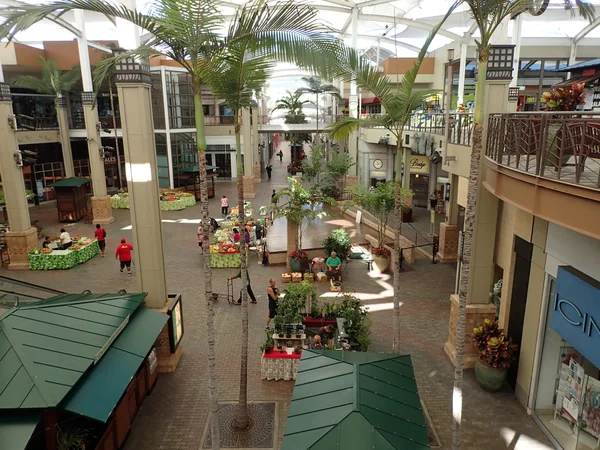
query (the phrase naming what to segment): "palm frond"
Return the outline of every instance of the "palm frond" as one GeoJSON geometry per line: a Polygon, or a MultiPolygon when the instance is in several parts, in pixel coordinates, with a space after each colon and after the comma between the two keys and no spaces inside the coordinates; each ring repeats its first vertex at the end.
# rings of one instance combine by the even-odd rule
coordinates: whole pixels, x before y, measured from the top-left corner
{"type": "Polygon", "coordinates": [[[43,80],[37,77],[29,75],[22,75],[15,78],[14,85],[20,87],[33,90],[41,94],[50,94],[55,95],[56,93],[51,89],[53,88],[43,80]]]}
{"type": "Polygon", "coordinates": [[[100,62],[93,72],[93,82],[96,93],[98,92],[105,80],[109,78],[116,65],[122,62],[127,58],[148,58],[149,56],[161,54],[153,48],[146,46],[142,46],[136,49],[126,52],[120,53],[111,57],[106,58],[101,61],[100,62]]]}
{"type": "Polygon", "coordinates": [[[81,70],[79,66],[73,66],[72,69],[61,74],[60,79],[61,93],[65,93],[70,91],[80,81],[81,77],[81,70]]]}
{"type": "Polygon", "coordinates": [[[383,117],[376,119],[362,119],[350,117],[345,117],[329,125],[329,126],[323,131],[336,140],[343,140],[347,138],[361,127],[369,127],[384,126],[384,121],[383,117]]]}

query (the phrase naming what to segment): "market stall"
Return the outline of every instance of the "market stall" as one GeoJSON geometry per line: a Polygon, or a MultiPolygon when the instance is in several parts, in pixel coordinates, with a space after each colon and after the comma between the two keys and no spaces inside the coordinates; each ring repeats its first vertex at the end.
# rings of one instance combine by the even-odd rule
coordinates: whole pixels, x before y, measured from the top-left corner
{"type": "MultiPolygon", "coordinates": [[[[196,200],[193,194],[186,192],[161,190],[160,199],[160,209],[163,211],[178,211],[196,205],[196,200]]],[[[130,205],[129,194],[126,192],[120,192],[114,195],[110,198],[112,208],[117,209],[130,209],[130,205]]]]}
{"type": "Polygon", "coordinates": [[[300,364],[302,352],[297,353],[293,351],[289,353],[286,351],[272,351],[268,353],[263,353],[261,361],[261,379],[270,380],[295,380],[300,364]]]}
{"type": "Polygon", "coordinates": [[[87,201],[86,194],[88,189],[86,185],[90,183],[90,179],[84,178],[71,177],[65,178],[49,186],[54,189],[58,214],[58,218],[60,222],[77,222],[83,218],[87,205],[87,201]]]}
{"type": "MultiPolygon", "coordinates": [[[[231,212],[226,219],[219,224],[220,228],[214,233],[210,248],[210,263],[212,268],[239,268],[241,264],[241,259],[240,246],[239,242],[235,242],[234,235],[234,229],[237,229],[242,234],[244,230],[240,225],[240,221],[237,207],[233,207],[231,212]]],[[[256,246],[256,236],[255,227],[252,221],[252,204],[246,201],[244,210],[246,217],[246,227],[250,234],[250,239],[249,246],[256,246]]]]}
{"type": "Polygon", "coordinates": [[[73,239],[73,245],[66,250],[47,248],[42,249],[38,248],[34,249],[28,256],[29,266],[30,270],[48,270],[69,269],[75,266],[86,262],[101,252],[97,240],[92,240],[88,238],[75,236],[73,239]]]}

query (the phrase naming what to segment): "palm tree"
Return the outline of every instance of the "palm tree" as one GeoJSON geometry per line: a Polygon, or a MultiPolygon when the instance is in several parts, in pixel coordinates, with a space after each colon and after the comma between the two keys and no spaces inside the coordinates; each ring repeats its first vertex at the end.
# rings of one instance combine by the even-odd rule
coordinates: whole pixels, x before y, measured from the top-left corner
{"type": "Polygon", "coordinates": [[[313,76],[301,77],[302,81],[306,83],[309,87],[300,88],[296,90],[297,93],[306,94],[311,94],[316,96],[316,132],[315,141],[319,144],[319,96],[325,94],[329,94],[337,98],[340,97],[339,89],[331,84],[326,84],[322,83],[321,78],[313,76]]]}
{"type": "MultiPolygon", "coordinates": [[[[495,31],[506,18],[513,17],[529,11],[535,12],[532,0],[462,0],[468,6],[472,16],[480,31],[481,38],[475,41],[478,51],[478,76],[475,97],[474,126],[472,137],[472,149],[468,185],[467,204],[465,215],[463,233],[463,260],[459,288],[459,314],[456,332],[456,350],[453,395],[453,422],[452,426],[453,434],[452,444],[453,450],[460,450],[460,432],[462,413],[462,395],[464,364],[464,350],[466,322],[467,293],[470,273],[472,241],[476,209],[476,202],[479,186],[479,177],[483,144],[484,104],[488,60],[492,37],[495,31]]],[[[594,14],[593,6],[583,0],[564,0],[564,7],[573,14],[576,6],[580,15],[591,21],[594,14]]],[[[541,10],[545,10],[549,2],[544,0],[541,10]]]]}
{"type": "MultiPolygon", "coordinates": [[[[433,28],[423,46],[413,67],[407,72],[395,91],[391,89],[387,77],[378,71],[378,67],[361,58],[355,50],[351,49],[348,56],[349,66],[340,68],[340,75],[349,81],[354,80],[358,86],[371,92],[379,98],[385,111],[380,117],[372,119],[364,119],[349,117],[345,117],[329,126],[326,131],[336,140],[342,140],[347,138],[361,127],[385,127],[396,139],[395,187],[396,191],[395,206],[395,220],[396,230],[394,244],[395,261],[394,270],[394,303],[392,353],[399,352],[400,332],[400,237],[402,229],[401,215],[402,201],[402,146],[405,127],[410,119],[412,112],[424,102],[425,98],[431,95],[431,91],[421,91],[413,89],[418,71],[430,45],[438,31],[446,20],[458,5],[456,2],[448,11],[440,23],[433,28]]],[[[406,167],[404,177],[409,177],[409,171],[406,167]]],[[[410,152],[410,148],[403,151],[410,152]]]]}
{"type": "Polygon", "coordinates": [[[278,100],[276,106],[272,110],[272,112],[279,110],[286,110],[287,112],[286,116],[296,116],[302,113],[303,105],[312,102],[308,100],[301,101],[300,98],[304,93],[298,91],[298,90],[293,93],[286,89],[286,94],[283,98],[278,100]]]}
{"type": "Polygon", "coordinates": [[[61,72],[58,68],[55,60],[47,60],[41,55],[37,57],[43,66],[41,78],[29,75],[21,75],[15,79],[14,84],[17,86],[33,90],[41,94],[49,94],[55,96],[55,104],[61,139],[61,145],[63,149],[63,161],[66,177],[74,177],[74,171],[70,142],[68,135],[68,122],[65,108],[59,108],[59,104],[65,96],[78,82],[80,78],[80,71],[79,67],[75,66],[69,71],[61,72]],[[66,131],[63,127],[67,127],[66,131]]]}

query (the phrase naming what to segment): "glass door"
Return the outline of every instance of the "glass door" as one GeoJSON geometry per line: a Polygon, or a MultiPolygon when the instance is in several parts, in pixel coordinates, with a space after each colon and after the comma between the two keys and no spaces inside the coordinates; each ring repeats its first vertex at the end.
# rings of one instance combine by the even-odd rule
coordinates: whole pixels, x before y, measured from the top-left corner
{"type": "Polygon", "coordinates": [[[217,169],[218,177],[222,179],[232,179],[231,166],[231,153],[216,153],[212,155],[214,156],[215,164],[218,168],[217,169]]]}

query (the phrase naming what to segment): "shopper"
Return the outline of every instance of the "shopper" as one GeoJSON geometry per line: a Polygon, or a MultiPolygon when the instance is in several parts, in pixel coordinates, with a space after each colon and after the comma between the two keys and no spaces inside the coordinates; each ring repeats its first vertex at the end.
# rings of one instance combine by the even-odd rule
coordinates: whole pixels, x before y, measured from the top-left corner
{"type": "MultiPolygon", "coordinates": [[[[253,293],[251,286],[251,281],[249,275],[247,267],[245,270],[246,272],[247,284],[246,288],[248,294],[251,299],[250,303],[256,304],[257,302],[255,295],[253,293]]],[[[228,280],[233,280],[239,278],[241,278],[241,268],[240,270],[237,275],[236,275],[232,277],[228,278],[228,280]]],[[[240,293],[240,297],[235,304],[237,305],[241,305],[242,301],[241,292],[240,293]]]]}
{"type": "Polygon", "coordinates": [[[336,281],[340,281],[341,277],[340,270],[342,262],[335,252],[331,252],[331,256],[327,258],[326,262],[328,279],[336,281]]]}
{"type": "Polygon", "coordinates": [[[247,248],[250,245],[251,241],[251,236],[249,231],[248,228],[245,228],[244,232],[245,238],[245,242],[247,248]]]}
{"type": "Polygon", "coordinates": [[[101,252],[101,256],[104,257],[105,256],[105,252],[106,242],[105,240],[107,235],[106,231],[100,224],[96,224],[96,229],[94,232],[94,236],[95,234],[101,252]]]}
{"type": "Polygon", "coordinates": [[[72,244],[72,240],[69,233],[63,228],[61,228],[60,233],[59,239],[60,241],[61,249],[65,250],[69,248],[72,244]]]}
{"type": "Polygon", "coordinates": [[[277,194],[275,189],[273,189],[271,196],[271,201],[272,205],[276,206],[278,202],[277,199],[277,194]]]}
{"type": "Polygon", "coordinates": [[[268,177],[269,181],[271,179],[272,173],[272,167],[269,163],[269,165],[267,165],[266,170],[268,177]]]}
{"type": "Polygon", "coordinates": [[[279,294],[279,290],[276,285],[276,280],[272,278],[269,281],[269,285],[267,290],[268,298],[268,306],[269,312],[268,317],[266,323],[267,330],[271,321],[277,314],[277,310],[279,294]]]}
{"type": "Polygon", "coordinates": [[[223,216],[227,216],[228,212],[229,204],[228,197],[227,199],[226,195],[223,195],[221,199],[221,211],[223,216]]]}
{"type": "Polygon", "coordinates": [[[45,236],[45,238],[42,244],[42,248],[49,248],[49,245],[51,242],[48,236],[45,236]]]}
{"type": "Polygon", "coordinates": [[[127,267],[128,275],[131,275],[131,267],[132,257],[131,252],[133,251],[133,247],[131,244],[127,243],[125,238],[121,238],[121,243],[118,245],[115,253],[116,259],[118,259],[120,263],[120,272],[123,272],[124,268],[127,267]]]}
{"type": "Polygon", "coordinates": [[[234,243],[239,243],[241,238],[241,236],[237,228],[234,228],[233,231],[233,237],[234,243]]]}
{"type": "Polygon", "coordinates": [[[203,226],[203,222],[201,221],[200,220],[198,228],[197,233],[198,244],[201,250],[201,254],[203,254],[204,233],[203,226]]]}
{"type": "Polygon", "coordinates": [[[279,156],[280,161],[281,163],[283,158],[283,154],[282,150],[280,150],[277,155],[279,156]]]}

